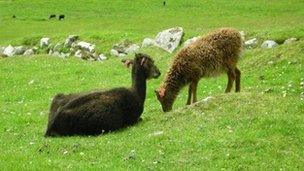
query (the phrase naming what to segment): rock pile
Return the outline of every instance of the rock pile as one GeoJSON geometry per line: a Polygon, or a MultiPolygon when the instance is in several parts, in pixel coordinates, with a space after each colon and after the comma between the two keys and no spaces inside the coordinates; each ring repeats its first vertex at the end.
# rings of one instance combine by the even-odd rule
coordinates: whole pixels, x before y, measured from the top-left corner
{"type": "Polygon", "coordinates": [[[137,52],[140,48],[141,47],[136,44],[135,44],[128,40],[124,40],[124,41],[114,45],[110,51],[111,55],[119,57],[123,57],[127,55],[127,54],[131,54],[137,52]]]}
{"type": "MultiPolygon", "coordinates": [[[[95,44],[90,43],[85,41],[80,41],[79,36],[75,35],[69,35],[64,42],[52,43],[50,38],[46,37],[41,38],[39,42],[37,42],[38,46],[31,47],[25,46],[14,46],[10,45],[6,47],[0,47],[0,57],[9,57],[13,56],[20,55],[28,56],[41,53],[46,53],[50,55],[65,58],[73,56],[86,60],[102,61],[108,59],[105,55],[97,52],[95,48],[95,44]]],[[[169,29],[164,30],[158,33],[154,39],[150,38],[145,38],[142,42],[141,47],[129,40],[125,40],[121,42],[114,45],[110,51],[110,55],[118,57],[125,57],[126,55],[138,52],[141,48],[145,48],[153,46],[158,47],[170,53],[171,53],[178,47],[180,43],[184,33],[183,28],[179,27],[174,27],[169,29]]],[[[273,40],[267,40],[260,44],[262,41],[257,38],[253,38],[246,40],[246,36],[244,31],[240,31],[240,33],[244,42],[244,47],[248,49],[256,48],[260,45],[261,48],[273,48],[279,46],[279,44],[273,40]]],[[[184,47],[188,46],[200,38],[199,37],[194,37],[187,40],[183,43],[184,47]]],[[[284,41],[284,44],[291,44],[297,41],[297,38],[289,38],[284,41]]]]}

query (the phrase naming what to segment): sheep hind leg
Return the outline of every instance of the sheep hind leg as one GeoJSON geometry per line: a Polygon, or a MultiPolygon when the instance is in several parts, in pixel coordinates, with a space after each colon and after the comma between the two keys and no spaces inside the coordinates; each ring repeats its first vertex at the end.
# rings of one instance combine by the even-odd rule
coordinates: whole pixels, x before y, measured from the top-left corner
{"type": "Polygon", "coordinates": [[[236,77],[235,70],[230,69],[227,71],[228,81],[227,86],[225,92],[225,93],[229,93],[231,90],[236,77]]]}
{"type": "Polygon", "coordinates": [[[197,89],[198,81],[193,81],[191,85],[192,87],[192,97],[193,95],[192,103],[198,102],[197,101],[197,89]]]}
{"type": "Polygon", "coordinates": [[[192,93],[192,85],[191,87],[192,83],[190,83],[189,86],[188,93],[188,97],[186,105],[190,105],[191,104],[191,100],[192,96],[191,97],[192,93]]]}
{"type": "Polygon", "coordinates": [[[236,86],[235,84],[236,88],[235,86],[236,89],[235,90],[236,92],[240,92],[240,88],[241,90],[240,86],[241,72],[236,66],[235,70],[236,78],[235,82],[236,86]]]}

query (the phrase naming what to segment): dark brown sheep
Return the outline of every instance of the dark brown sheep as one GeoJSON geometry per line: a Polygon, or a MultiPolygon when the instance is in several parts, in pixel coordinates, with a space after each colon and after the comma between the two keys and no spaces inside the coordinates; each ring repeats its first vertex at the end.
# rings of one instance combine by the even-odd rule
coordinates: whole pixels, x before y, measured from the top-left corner
{"type": "Polygon", "coordinates": [[[90,93],[65,95],[61,94],[56,95],[53,100],[51,105],[48,125],[45,136],[55,136],[78,135],[97,135],[106,132],[113,131],[134,124],[139,120],[144,108],[144,103],[146,95],[146,80],[153,78],[158,78],[160,75],[159,69],[154,65],[154,61],[147,55],[143,54],[136,54],[135,60],[126,60],[125,62],[127,66],[132,65],[132,87],[128,89],[126,88],[116,88],[106,91],[98,91],[90,93]]]}
{"type": "Polygon", "coordinates": [[[236,92],[240,92],[240,79],[241,71],[236,67],[243,44],[240,33],[236,30],[227,28],[228,29],[220,29],[200,38],[188,46],[180,50],[176,55],[173,61],[173,63],[167,75],[163,84],[159,90],[155,91],[156,95],[162,106],[164,112],[171,110],[175,99],[181,89],[185,86],[189,84],[189,87],[187,104],[197,102],[196,91],[199,80],[203,77],[213,77],[225,72],[228,76],[228,83],[225,92],[230,92],[235,80],[236,83],[236,92]]]}
{"type": "Polygon", "coordinates": [[[56,15],[55,14],[51,14],[49,17],[49,19],[57,18],[56,17],[56,15]]]}
{"type": "Polygon", "coordinates": [[[61,20],[65,19],[65,15],[61,14],[61,16],[60,14],[58,19],[61,20]]]}

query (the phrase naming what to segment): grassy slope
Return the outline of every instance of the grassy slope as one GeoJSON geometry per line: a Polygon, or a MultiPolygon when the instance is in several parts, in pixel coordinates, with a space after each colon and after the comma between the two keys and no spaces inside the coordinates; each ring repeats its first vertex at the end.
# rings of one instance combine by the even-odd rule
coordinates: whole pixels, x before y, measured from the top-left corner
{"type": "MultiPolygon", "coordinates": [[[[158,87],[162,79],[150,80],[143,120],[140,124],[122,131],[97,137],[77,137],[46,139],[42,137],[47,120],[48,109],[51,97],[58,92],[77,92],[100,88],[104,88],[130,85],[130,73],[117,59],[113,58],[103,63],[82,61],[74,59],[65,60],[47,56],[6,58],[0,60],[0,150],[0,168],[31,169],[79,168],[154,169],[176,168],[181,169],[206,168],[263,169],[291,169],[304,168],[303,148],[304,126],[304,106],[299,94],[304,91],[300,84],[304,78],[304,52],[304,40],[291,45],[282,45],[278,48],[267,50],[257,49],[244,52],[240,65],[242,73],[242,93],[222,94],[227,80],[224,75],[215,79],[201,79],[198,99],[211,95],[215,97],[208,103],[200,102],[194,106],[184,107],[186,99],[186,89],[180,94],[174,106],[175,110],[166,114],[162,113],[152,91],[158,87]],[[163,135],[155,136],[151,135],[158,131],[163,131],[163,135]],[[269,93],[261,93],[270,88],[274,91],[269,93]],[[264,76],[265,80],[260,80],[259,76],[264,76]],[[282,97],[285,91],[287,97],[282,97]],[[273,64],[267,63],[273,60],[273,64]]],[[[57,6],[50,4],[51,8],[44,5],[29,12],[18,3],[0,1],[1,26],[0,31],[0,44],[20,43],[27,33],[29,37],[48,35],[54,38],[63,38],[68,34],[75,33],[97,42],[100,47],[106,50],[112,43],[126,37],[139,42],[144,36],[152,36],[160,29],[177,24],[186,28],[186,36],[195,35],[223,25],[233,26],[247,31],[252,35],[280,39],[290,36],[304,37],[303,30],[301,2],[284,3],[280,1],[269,4],[259,1],[251,4],[243,2],[218,5],[221,9],[210,2],[201,2],[205,5],[189,5],[198,2],[192,1],[175,3],[168,1],[173,7],[169,9],[160,8],[151,1],[140,10],[140,1],[123,10],[125,1],[119,1],[110,5],[99,16],[93,11],[101,8],[106,2],[91,1],[85,6],[75,6],[72,11],[65,7],[73,5],[74,1],[67,1],[57,6]],[[56,21],[50,22],[34,20],[49,14],[51,9],[64,13],[72,18],[60,23],[56,21]],[[20,9],[16,15],[22,15],[26,20],[11,21],[10,17],[16,8],[20,9]],[[190,8],[196,16],[202,16],[202,20],[182,11],[190,8]],[[74,23],[81,23],[76,32],[70,25],[74,23]],[[94,20],[97,26],[90,24],[94,20]],[[161,16],[168,16],[160,21],[161,16]],[[77,20],[76,14],[82,17],[77,20]],[[149,22],[140,22],[148,19],[149,22]],[[156,12],[153,16],[148,14],[156,12]]],[[[155,48],[142,50],[152,55],[163,73],[167,70],[171,55],[155,48]]],[[[32,7],[39,6],[37,1],[33,1],[31,6],[28,1],[25,6],[32,7]]]]}

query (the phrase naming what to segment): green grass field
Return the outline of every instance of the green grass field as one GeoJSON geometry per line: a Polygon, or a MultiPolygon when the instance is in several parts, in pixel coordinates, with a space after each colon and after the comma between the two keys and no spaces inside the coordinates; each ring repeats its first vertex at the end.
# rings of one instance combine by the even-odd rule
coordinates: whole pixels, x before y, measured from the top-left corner
{"type": "Polygon", "coordinates": [[[73,58],[63,59],[46,55],[38,55],[27,57],[18,56],[0,59],[0,170],[65,170],[69,169],[149,170],[298,170],[304,170],[304,103],[300,94],[304,92],[304,87],[300,85],[304,80],[304,2],[300,0],[283,1],[279,0],[267,1],[223,1],[168,0],[166,8],[162,6],[162,1],[158,0],[145,1],[141,0],[132,1],[122,0],[113,1],[83,0],[50,1],[0,0],[0,45],[15,45],[36,43],[43,36],[51,37],[53,41],[63,40],[70,34],[77,34],[82,39],[96,44],[100,51],[108,54],[112,45],[124,39],[128,39],[140,44],[144,37],[153,37],[161,30],[176,26],[184,27],[185,34],[184,39],[203,34],[220,27],[233,27],[245,31],[247,38],[257,37],[261,40],[272,39],[280,42],[290,37],[295,37],[300,40],[291,45],[281,45],[273,49],[261,49],[245,50],[239,63],[242,74],[241,84],[242,93],[223,94],[227,81],[226,74],[216,78],[202,79],[199,86],[198,98],[202,100],[208,96],[214,97],[208,102],[201,101],[191,106],[185,106],[187,95],[185,88],[176,100],[173,112],[163,113],[154,93],[161,83],[174,54],[169,54],[157,48],[140,49],[143,53],[151,54],[162,73],[161,78],[149,81],[143,121],[134,126],[117,132],[95,137],[79,137],[47,138],[43,137],[47,122],[48,111],[51,99],[57,92],[67,93],[88,91],[94,89],[105,89],[121,86],[130,86],[130,71],[121,64],[120,59],[113,57],[104,62],[83,61],[73,58]],[[47,19],[50,14],[66,14],[66,20],[62,21],[47,19]],[[17,19],[11,19],[12,15],[16,15],[17,19]]]}

